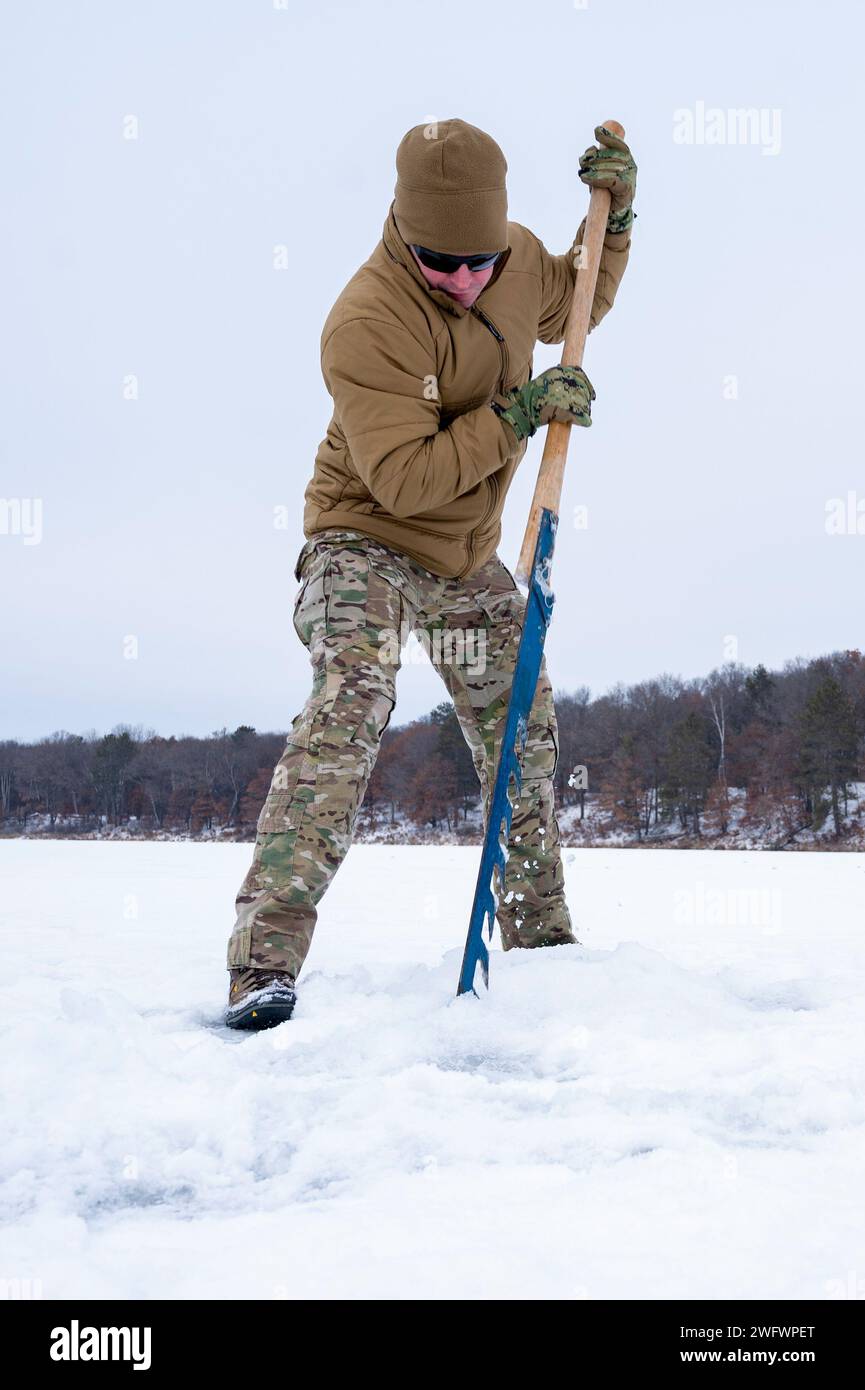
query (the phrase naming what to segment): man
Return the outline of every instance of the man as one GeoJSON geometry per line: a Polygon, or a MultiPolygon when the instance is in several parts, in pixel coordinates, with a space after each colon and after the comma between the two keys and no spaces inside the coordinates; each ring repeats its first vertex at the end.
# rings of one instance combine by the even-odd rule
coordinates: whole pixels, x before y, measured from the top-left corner
{"type": "MultiPolygon", "coordinates": [[[[551,418],[588,426],[594,391],[582,370],[555,367],[532,379],[534,344],[563,341],[584,222],[569,253],[553,257],[527,228],[507,220],[505,157],[491,136],[455,118],[409,131],[398,146],[396,192],[379,245],[346,286],[329,315],[321,337],[322,371],[335,408],[305,494],[304,543],[294,572],[300,584],[292,618],[313,666],[313,692],[292,726],[259,819],[253,862],[237,896],[237,920],[227,948],[230,979],[227,1025],[248,1030],[271,1026],[291,1016],[295,982],[310,945],[319,903],[349,847],[357,815],[394,702],[400,646],[410,630],[426,636],[451,698],[472,754],[488,812],[525,602],[496,552],[506,492],[532,433],[551,418]]],[[[553,796],[558,737],[550,682],[543,664],[529,722],[521,795],[513,814],[508,865],[497,913],[504,949],[575,942],[565,897],[553,796]]],[[[611,207],[590,323],[595,327],[611,306],[628,258],[636,167],[627,146],[601,126],[579,164],[583,182],[611,190],[611,207]]]]}

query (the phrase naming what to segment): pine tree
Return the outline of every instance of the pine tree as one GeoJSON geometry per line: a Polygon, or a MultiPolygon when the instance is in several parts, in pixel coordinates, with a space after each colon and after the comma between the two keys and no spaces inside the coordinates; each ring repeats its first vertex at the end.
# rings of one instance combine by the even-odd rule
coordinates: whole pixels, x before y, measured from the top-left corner
{"type": "Polygon", "coordinates": [[[800,740],[798,766],[800,776],[810,792],[817,818],[823,792],[829,790],[836,837],[840,837],[843,830],[840,797],[847,794],[847,783],[857,775],[857,731],[853,704],[835,677],[828,674],[813,693],[801,713],[799,723],[800,740]]]}
{"type": "Polygon", "coordinates": [[[450,778],[455,788],[455,800],[461,802],[464,818],[469,804],[477,801],[479,794],[479,784],[471,753],[462,731],[454,706],[447,700],[434,707],[429,719],[437,729],[436,754],[450,767],[450,778]]]}
{"type": "Polygon", "coordinates": [[[666,793],[667,798],[678,802],[683,826],[692,818],[696,835],[701,836],[700,816],[712,778],[714,759],[708,723],[701,713],[693,709],[673,727],[667,762],[666,793]]]}
{"type": "Polygon", "coordinates": [[[114,824],[119,824],[125,813],[125,792],[130,780],[129,770],[137,751],[137,745],[127,729],[119,728],[110,734],[104,736],[97,745],[92,762],[91,776],[101,809],[110,817],[114,824]]]}
{"type": "Polygon", "coordinates": [[[751,708],[749,712],[767,717],[771,709],[776,683],[763,664],[759,664],[745,679],[745,689],[751,708]]]}

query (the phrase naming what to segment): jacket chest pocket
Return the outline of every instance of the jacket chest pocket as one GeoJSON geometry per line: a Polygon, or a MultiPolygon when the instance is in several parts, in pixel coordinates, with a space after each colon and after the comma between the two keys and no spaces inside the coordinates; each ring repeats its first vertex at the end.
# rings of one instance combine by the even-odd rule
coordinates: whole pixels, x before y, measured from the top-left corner
{"type": "Polygon", "coordinates": [[[533,360],[530,356],[528,359],[523,361],[521,365],[517,367],[511,366],[508,384],[506,390],[512,390],[525,384],[532,378],[533,372],[533,360]]]}

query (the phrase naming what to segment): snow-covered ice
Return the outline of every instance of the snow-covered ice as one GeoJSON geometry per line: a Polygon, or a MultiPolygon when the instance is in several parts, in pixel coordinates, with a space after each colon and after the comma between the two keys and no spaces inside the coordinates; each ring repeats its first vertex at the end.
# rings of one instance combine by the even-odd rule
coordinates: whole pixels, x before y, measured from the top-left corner
{"type": "Polygon", "coordinates": [[[39,1280],[43,1296],[144,1298],[826,1298],[865,1294],[865,1090],[865,859],[855,854],[567,850],[569,898],[583,945],[492,956],[489,997],[453,999],[478,859],[478,848],[355,845],[326,899],[293,1021],[265,1035],[234,1035],[220,1025],[233,897],[249,861],[250,845],[0,841],[3,935],[2,1279],[39,1280]]]}

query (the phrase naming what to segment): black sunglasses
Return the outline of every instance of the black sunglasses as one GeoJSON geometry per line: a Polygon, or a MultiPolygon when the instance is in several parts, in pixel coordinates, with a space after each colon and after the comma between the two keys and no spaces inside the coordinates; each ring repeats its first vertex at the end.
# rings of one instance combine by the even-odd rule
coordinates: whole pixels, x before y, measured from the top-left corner
{"type": "Polygon", "coordinates": [[[434,271],[445,274],[454,274],[464,263],[471,272],[484,270],[495,264],[501,253],[482,253],[465,256],[440,253],[418,245],[413,245],[412,249],[425,267],[434,271]]]}

